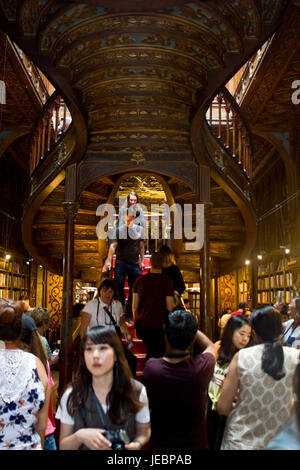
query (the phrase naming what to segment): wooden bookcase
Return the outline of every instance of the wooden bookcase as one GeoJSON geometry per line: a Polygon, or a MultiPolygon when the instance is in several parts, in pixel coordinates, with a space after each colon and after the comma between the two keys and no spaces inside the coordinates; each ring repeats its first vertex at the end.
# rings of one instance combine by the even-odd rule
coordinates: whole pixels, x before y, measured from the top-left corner
{"type": "Polygon", "coordinates": [[[287,304],[292,300],[294,295],[293,284],[293,274],[292,270],[288,268],[286,257],[282,256],[283,257],[273,259],[265,262],[261,261],[258,265],[257,282],[257,300],[258,304],[274,304],[278,301],[283,304],[287,304]]]}
{"type": "Polygon", "coordinates": [[[6,254],[4,250],[0,248],[0,297],[11,298],[11,299],[18,300],[21,295],[27,295],[29,292],[29,266],[26,262],[26,259],[20,255],[16,253],[9,251],[10,259],[6,259],[6,254]]]}
{"type": "Polygon", "coordinates": [[[237,272],[237,304],[243,302],[247,302],[245,303],[249,304],[250,280],[250,270],[249,265],[245,265],[238,269],[237,272]]]}

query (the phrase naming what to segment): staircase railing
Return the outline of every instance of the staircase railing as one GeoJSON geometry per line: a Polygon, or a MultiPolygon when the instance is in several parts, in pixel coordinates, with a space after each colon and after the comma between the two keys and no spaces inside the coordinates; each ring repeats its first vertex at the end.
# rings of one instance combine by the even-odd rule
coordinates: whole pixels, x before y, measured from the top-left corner
{"type": "Polygon", "coordinates": [[[39,163],[62,139],[69,127],[72,121],[71,115],[62,97],[58,93],[54,93],[43,108],[38,120],[33,134],[30,155],[30,175],[32,173],[39,163]]]}
{"type": "Polygon", "coordinates": [[[35,65],[26,55],[14,42],[10,41],[11,46],[15,51],[21,61],[23,65],[27,75],[31,79],[32,85],[35,89],[40,98],[42,105],[46,102],[55,89],[47,79],[43,75],[40,71],[35,65]]]}
{"type": "MultiPolygon", "coordinates": [[[[234,99],[226,88],[223,88],[215,97],[212,102],[206,113],[206,120],[211,131],[217,139],[219,143],[227,153],[236,163],[249,180],[251,180],[252,174],[251,153],[252,155],[251,135],[247,123],[234,99]]],[[[221,163],[218,161],[218,165],[221,163]]]]}
{"type": "Polygon", "coordinates": [[[262,46],[251,58],[247,63],[244,69],[240,80],[235,90],[233,94],[236,101],[240,106],[252,82],[256,75],[256,73],[266,54],[272,42],[274,35],[267,40],[262,46]]]}

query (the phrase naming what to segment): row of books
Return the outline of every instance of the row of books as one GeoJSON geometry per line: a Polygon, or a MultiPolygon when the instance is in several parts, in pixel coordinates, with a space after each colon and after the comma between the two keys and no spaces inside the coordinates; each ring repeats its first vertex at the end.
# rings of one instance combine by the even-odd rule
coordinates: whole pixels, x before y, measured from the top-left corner
{"type": "Polygon", "coordinates": [[[284,274],[279,274],[268,277],[259,278],[258,281],[258,289],[264,289],[286,287],[291,287],[293,284],[292,274],[293,273],[289,272],[284,274]]]}
{"type": "Polygon", "coordinates": [[[12,275],[8,273],[2,272],[0,272],[0,286],[6,286],[10,287],[11,285],[11,281],[12,275]]]}
{"type": "Polygon", "coordinates": [[[0,298],[11,298],[15,300],[18,300],[21,294],[20,291],[24,291],[24,288],[15,288],[14,290],[10,288],[4,287],[0,287],[0,298]]]}
{"type": "Polygon", "coordinates": [[[0,258],[0,270],[3,270],[11,272],[15,274],[19,274],[24,275],[27,273],[26,264],[24,263],[20,263],[16,261],[12,260],[5,260],[4,258],[0,258]]]}
{"type": "Polygon", "coordinates": [[[282,290],[280,291],[276,291],[275,293],[272,291],[268,291],[258,292],[258,296],[257,299],[259,304],[271,304],[271,305],[277,302],[278,301],[286,304],[290,303],[293,298],[293,294],[292,292],[287,290],[287,291],[282,290]]]}

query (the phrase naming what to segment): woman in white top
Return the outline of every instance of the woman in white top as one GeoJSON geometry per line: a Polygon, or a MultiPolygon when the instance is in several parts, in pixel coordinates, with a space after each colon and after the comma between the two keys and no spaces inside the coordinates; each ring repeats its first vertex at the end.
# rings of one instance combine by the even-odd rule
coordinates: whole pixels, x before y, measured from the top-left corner
{"type": "Polygon", "coordinates": [[[117,287],[114,281],[110,279],[104,279],[101,283],[98,289],[98,294],[97,298],[88,302],[84,307],[81,313],[81,318],[80,335],[82,339],[88,328],[99,326],[107,326],[115,330],[114,321],[116,326],[121,328],[126,337],[129,342],[132,340],[132,335],[126,324],[122,305],[118,298],[117,287]]]}
{"type": "Polygon", "coordinates": [[[75,379],[71,386],[65,391],[60,402],[56,416],[61,421],[60,434],[60,449],[65,450],[107,450],[114,449],[117,437],[122,436],[122,444],[125,450],[140,450],[150,439],[150,419],[147,396],[145,388],[141,383],[132,379],[124,353],[117,335],[111,328],[100,326],[88,330],[81,342],[80,365],[75,379]],[[128,437],[124,436],[125,432],[128,437]]]}
{"type": "Polygon", "coordinates": [[[284,332],[282,338],[283,345],[295,348],[300,350],[300,297],[296,297],[290,302],[289,306],[288,313],[291,319],[284,323],[284,332]]]}
{"type": "Polygon", "coordinates": [[[293,398],[292,382],[295,369],[299,361],[299,351],[293,348],[282,347],[279,340],[282,329],[280,313],[273,307],[267,306],[254,311],[250,318],[250,323],[254,332],[254,336],[258,344],[241,350],[235,354],[230,364],[227,376],[225,379],[217,406],[218,413],[222,415],[228,415],[222,443],[221,450],[257,450],[264,449],[269,441],[286,425],[290,417],[293,398]]]}
{"type": "Polygon", "coordinates": [[[48,414],[50,391],[46,371],[41,360],[31,353],[23,351],[20,347],[20,339],[22,331],[22,318],[23,310],[20,303],[1,301],[0,308],[0,340],[4,341],[4,346],[0,350],[0,450],[41,450],[43,446],[48,414]]]}

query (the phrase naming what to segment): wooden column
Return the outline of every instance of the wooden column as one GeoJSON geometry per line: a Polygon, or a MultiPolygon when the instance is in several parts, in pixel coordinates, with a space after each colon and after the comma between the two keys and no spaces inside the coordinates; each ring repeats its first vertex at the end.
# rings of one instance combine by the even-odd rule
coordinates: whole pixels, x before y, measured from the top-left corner
{"type": "Polygon", "coordinates": [[[210,196],[210,170],[208,166],[199,165],[198,194],[198,202],[204,204],[204,227],[202,228],[204,231],[204,241],[202,249],[200,251],[200,326],[200,330],[212,339],[212,323],[210,301],[211,297],[210,292],[211,287],[210,264],[209,254],[210,250],[209,229],[209,218],[211,209],[210,196]]]}
{"type": "Polygon", "coordinates": [[[209,217],[211,208],[210,203],[205,203],[204,214],[204,242],[202,250],[200,252],[200,329],[208,336],[212,339],[212,321],[210,301],[211,297],[211,292],[210,294],[211,286],[210,264],[209,253],[210,249],[209,232],[209,217]]]}
{"type": "Polygon", "coordinates": [[[66,171],[65,194],[65,201],[63,205],[65,217],[64,259],[63,266],[63,292],[62,313],[61,336],[61,359],[60,366],[59,389],[60,394],[67,384],[72,380],[72,322],[73,300],[73,279],[74,257],[74,223],[79,204],[76,201],[76,163],[68,167],[66,171]]]}

